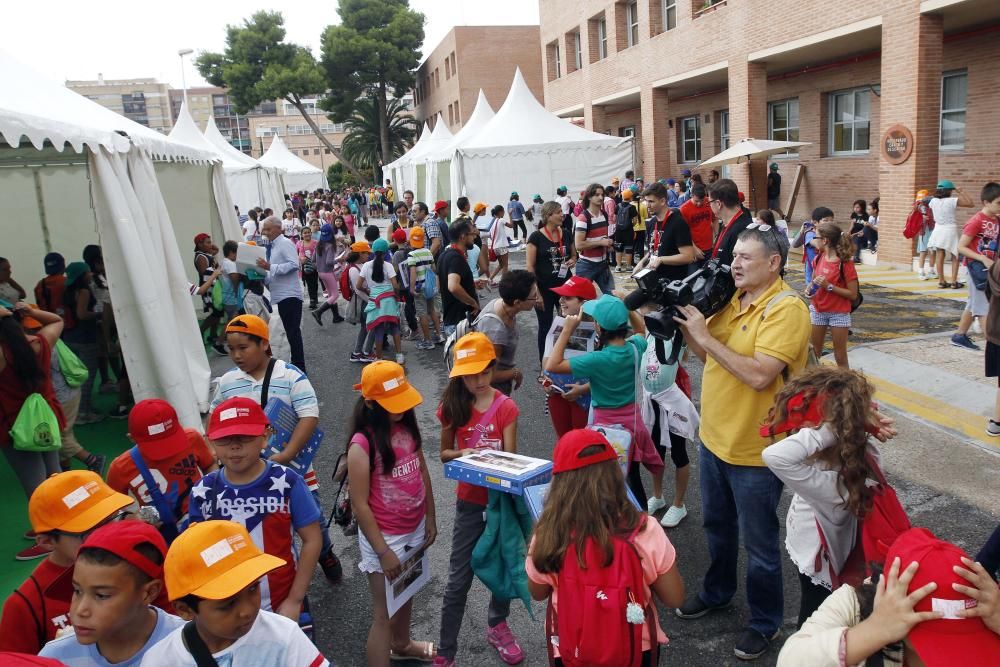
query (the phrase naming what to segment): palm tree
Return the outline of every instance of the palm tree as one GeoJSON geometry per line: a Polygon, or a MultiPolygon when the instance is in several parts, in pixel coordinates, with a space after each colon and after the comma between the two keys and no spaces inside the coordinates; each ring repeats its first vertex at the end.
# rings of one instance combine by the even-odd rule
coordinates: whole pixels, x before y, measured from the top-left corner
{"type": "Polygon", "coordinates": [[[403,101],[399,99],[389,99],[387,106],[390,156],[381,156],[378,108],[374,96],[366,96],[358,100],[353,114],[345,123],[346,135],[342,144],[341,150],[345,158],[362,169],[371,169],[378,172],[376,182],[382,182],[381,166],[392,162],[404,153],[412,146],[416,132],[416,125],[413,116],[406,112],[403,101]]]}

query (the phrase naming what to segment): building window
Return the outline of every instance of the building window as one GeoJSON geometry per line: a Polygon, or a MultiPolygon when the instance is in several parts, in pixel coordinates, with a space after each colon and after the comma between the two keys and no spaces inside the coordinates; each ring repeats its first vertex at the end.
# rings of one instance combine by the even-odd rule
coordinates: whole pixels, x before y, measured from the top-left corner
{"type": "Polygon", "coordinates": [[[449,80],[451,77],[450,58],[448,58],[445,62],[446,80],[449,80]]]}
{"type": "MultiPolygon", "coordinates": [[[[768,103],[769,139],[779,141],[799,141],[799,99],[795,98],[768,103]]],[[[798,155],[797,150],[789,150],[781,155],[798,155]]]]}
{"type": "Polygon", "coordinates": [[[635,137],[635,126],[619,127],[618,134],[619,137],[635,137]]]}
{"type": "Polygon", "coordinates": [[[967,72],[963,70],[943,74],[942,81],[940,131],[940,147],[944,149],[957,150],[964,149],[966,118],[967,72]]]}
{"type": "Polygon", "coordinates": [[[549,52],[549,70],[550,80],[556,79],[560,78],[562,74],[561,69],[561,59],[560,46],[558,40],[551,43],[548,48],[549,52]]]}
{"type": "Polygon", "coordinates": [[[682,150],[681,161],[687,163],[696,162],[701,159],[701,147],[700,124],[698,115],[681,119],[681,138],[682,150]]]}
{"type": "Polygon", "coordinates": [[[313,148],[313,154],[316,155],[320,155],[320,150],[319,148],[315,148],[314,150],[313,148]]]}
{"type": "Polygon", "coordinates": [[[331,154],[331,153],[330,149],[326,148],[324,150],[324,154],[328,154],[327,155],[331,154]]]}
{"type": "Polygon", "coordinates": [[[676,0],[661,0],[662,22],[662,27],[663,31],[667,31],[676,27],[677,15],[676,0]]]}
{"type": "Polygon", "coordinates": [[[457,100],[453,103],[455,118],[455,122],[461,124],[462,121],[459,109],[459,101],[457,100]]]}
{"type": "Polygon", "coordinates": [[[448,121],[449,125],[453,125],[454,123],[454,116],[453,105],[449,103],[448,108],[448,116],[449,120],[448,121]]]}
{"type": "Polygon", "coordinates": [[[729,110],[719,111],[720,143],[720,151],[725,150],[730,147],[730,136],[729,125],[730,117],[729,110]]]}
{"type": "Polygon", "coordinates": [[[573,35],[574,52],[575,60],[575,69],[577,70],[582,69],[583,64],[582,51],[582,39],[580,31],[578,29],[573,35]]]}
{"type": "Polygon", "coordinates": [[[457,64],[456,55],[454,51],[450,54],[451,66],[451,70],[453,76],[457,75],[457,64]]]}
{"type": "Polygon", "coordinates": [[[870,117],[869,87],[865,88],[839,92],[830,94],[830,153],[835,154],[860,154],[867,153],[869,149],[870,117]]]}
{"type": "Polygon", "coordinates": [[[636,0],[633,0],[625,4],[626,35],[627,47],[635,46],[639,40],[639,28],[638,5],[636,0]]]}
{"type": "Polygon", "coordinates": [[[605,18],[601,17],[597,22],[598,46],[598,60],[602,60],[606,58],[608,54],[608,46],[607,23],[605,18]]]}

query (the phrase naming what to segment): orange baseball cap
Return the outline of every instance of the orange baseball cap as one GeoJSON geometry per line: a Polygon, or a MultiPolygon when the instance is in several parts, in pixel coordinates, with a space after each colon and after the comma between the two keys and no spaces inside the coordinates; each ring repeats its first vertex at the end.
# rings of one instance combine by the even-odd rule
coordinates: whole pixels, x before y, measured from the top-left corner
{"type": "Polygon", "coordinates": [[[53,475],[40,484],[31,495],[28,509],[30,523],[37,534],[57,530],[68,533],[82,533],[90,530],[119,510],[132,504],[133,499],[112,489],[95,472],[83,470],[73,470],[53,475]]]}
{"type": "Polygon", "coordinates": [[[632,199],[634,195],[633,191],[630,189],[624,189],[622,193],[622,196],[623,200],[628,201],[632,199]]]}
{"type": "Polygon", "coordinates": [[[354,242],[350,247],[351,252],[365,253],[371,253],[371,247],[367,241],[362,240],[354,242]]]}
{"type": "Polygon", "coordinates": [[[360,390],[365,399],[375,401],[387,411],[394,414],[399,414],[411,409],[422,402],[422,396],[407,380],[402,366],[392,361],[380,360],[367,365],[362,371],[360,383],[354,385],[354,390],[360,390]]]}
{"type": "Polygon", "coordinates": [[[226,327],[226,334],[231,333],[238,333],[254,335],[266,341],[269,341],[269,328],[267,323],[259,317],[254,315],[244,314],[233,318],[226,327]]]}
{"type": "Polygon", "coordinates": [[[929,191],[925,189],[921,189],[916,192],[916,200],[919,201],[929,196],[929,191]]]}
{"type": "Polygon", "coordinates": [[[459,339],[454,346],[454,364],[448,377],[456,377],[468,375],[473,375],[483,372],[496,358],[495,348],[490,340],[483,332],[472,332],[459,339]]]}
{"type": "Polygon", "coordinates": [[[285,565],[283,559],[262,552],[253,542],[244,526],[223,519],[197,523],[189,527],[174,540],[167,553],[164,564],[164,576],[169,600],[173,601],[191,594],[204,599],[219,600],[229,598],[253,583],[266,574],[285,565]]]}
{"type": "Polygon", "coordinates": [[[409,230],[409,243],[414,248],[423,248],[425,245],[425,233],[421,227],[415,227],[409,230]]]}
{"type": "Polygon", "coordinates": [[[479,201],[475,204],[473,208],[473,212],[480,213],[485,212],[487,208],[487,203],[479,201]]]}

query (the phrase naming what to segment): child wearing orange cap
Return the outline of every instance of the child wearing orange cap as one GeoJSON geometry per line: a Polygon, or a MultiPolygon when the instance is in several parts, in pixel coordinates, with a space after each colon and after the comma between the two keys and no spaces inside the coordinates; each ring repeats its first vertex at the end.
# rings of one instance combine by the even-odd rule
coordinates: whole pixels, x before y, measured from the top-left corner
{"type": "Polygon", "coordinates": [[[72,593],[69,578],[84,536],[95,528],[121,514],[121,510],[132,503],[132,499],[111,489],[94,471],[74,470],[51,476],[36,488],[29,501],[28,511],[31,525],[39,545],[50,550],[49,554],[35,569],[25,582],[5,601],[0,619],[0,650],[36,654],[45,643],[70,626],[69,610],[72,593]]]}
{"type": "MultiPolygon", "coordinates": [[[[625,658],[629,651],[629,645],[616,645],[613,640],[624,621],[641,627],[641,665],[658,665],[659,644],[666,644],[667,638],[660,627],[653,594],[669,607],[677,607],[684,602],[684,583],[677,568],[674,548],[656,521],[639,512],[629,499],[616,453],[602,433],[587,429],[574,429],[559,438],[553,453],[553,479],[546,498],[545,509],[536,524],[525,565],[529,590],[536,601],[548,599],[554,616],[562,609],[563,625],[553,623],[553,646],[555,664],[560,665],[559,652],[575,647],[578,658],[584,659],[588,646],[606,655],[625,658]],[[636,555],[641,571],[642,591],[632,590],[634,603],[642,605],[641,618],[626,617],[626,604],[617,609],[613,598],[594,611],[595,604],[580,586],[560,586],[563,572],[573,558],[572,569],[609,569],[615,572],[629,572],[627,565],[614,563],[614,558],[631,558],[636,555]],[[599,642],[582,642],[577,646],[569,646],[574,634],[571,620],[585,618],[586,610],[605,615],[589,622],[604,625],[604,633],[599,642]]],[[[615,588],[628,589],[633,581],[621,581],[615,588]]],[[[597,654],[588,657],[596,663],[597,654]]],[[[637,664],[624,660],[619,664],[637,664]]]]}
{"type": "Polygon", "coordinates": [[[322,548],[319,506],[310,494],[302,477],[288,467],[260,457],[266,445],[270,424],[256,399],[236,397],[221,402],[213,411],[208,426],[208,436],[223,467],[203,477],[192,490],[189,517],[192,524],[215,519],[224,519],[244,525],[252,533],[259,548],[284,560],[286,565],[268,575],[262,586],[263,608],[298,621],[309,585],[322,548]],[[294,544],[295,534],[301,539],[301,548],[294,544]]]}
{"type": "Polygon", "coordinates": [[[72,667],[109,667],[113,665],[138,666],[146,651],[184,624],[181,619],[153,606],[162,589],[163,563],[168,547],[157,529],[143,521],[122,521],[104,525],[91,533],[81,545],[72,576],[73,596],[70,609],[73,632],[61,636],[45,645],[39,655],[58,659],[72,667]]]}
{"type": "Polygon", "coordinates": [[[261,608],[261,590],[268,574],[286,565],[282,559],[262,552],[255,544],[244,526],[228,521],[207,521],[189,528],[172,543],[164,563],[164,575],[168,595],[181,617],[189,621],[147,652],[141,663],[142,667],[195,667],[206,664],[227,665],[265,665],[269,667],[328,667],[329,663],[293,621],[261,608]]]}
{"type": "MultiPolygon", "coordinates": [[[[496,357],[494,345],[484,333],[474,332],[464,336],[455,343],[453,350],[455,360],[437,414],[442,425],[440,458],[445,463],[481,449],[493,449],[516,453],[518,408],[512,399],[492,386],[496,357]]],[[[473,576],[471,561],[472,551],[486,527],[484,513],[488,498],[487,488],[459,482],[457,486],[457,497],[448,580],[442,603],[441,631],[438,654],[434,664],[446,667],[454,666],[458,637],[473,576]]],[[[502,660],[508,664],[517,664],[523,660],[524,654],[507,623],[510,601],[490,596],[487,641],[497,649],[502,660]]]]}
{"type": "Polygon", "coordinates": [[[367,665],[387,666],[390,660],[432,660],[436,655],[433,642],[412,641],[410,634],[412,599],[406,603],[390,618],[387,613],[385,585],[399,574],[401,561],[414,549],[426,549],[435,541],[437,533],[433,495],[414,408],[422,401],[422,397],[406,380],[403,367],[391,361],[377,361],[363,368],[360,383],[353,387],[362,392],[355,405],[348,432],[352,434],[347,446],[348,475],[352,508],[359,527],[360,570],[367,575],[373,603],[373,618],[367,642],[367,665]]]}

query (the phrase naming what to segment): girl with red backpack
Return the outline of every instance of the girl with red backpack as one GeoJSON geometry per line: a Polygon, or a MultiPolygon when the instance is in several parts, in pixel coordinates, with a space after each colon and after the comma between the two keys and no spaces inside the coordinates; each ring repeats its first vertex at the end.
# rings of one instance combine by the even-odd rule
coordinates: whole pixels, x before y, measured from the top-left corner
{"type": "MultiPolygon", "coordinates": [[[[786,520],[786,548],[799,573],[801,596],[798,623],[800,627],[844,579],[862,579],[868,553],[856,553],[861,545],[861,523],[870,517],[883,518],[881,512],[872,512],[878,493],[868,478],[882,481],[878,450],[870,442],[869,433],[883,441],[895,435],[891,420],[883,417],[872,408],[873,385],[860,373],[837,367],[815,366],[788,381],[777,396],[768,424],[760,429],[764,437],[795,431],[792,435],[764,449],[761,457],[769,469],[794,492],[786,520]]],[[[891,502],[883,499],[893,490],[884,483],[879,503],[895,502],[893,509],[903,512],[892,492],[891,502]]],[[[904,513],[899,521],[907,523],[901,530],[909,527],[904,513]]]]}
{"type": "Polygon", "coordinates": [[[809,306],[812,327],[811,343],[817,358],[822,355],[827,329],[831,332],[835,361],[839,367],[848,368],[847,340],[851,324],[851,313],[859,304],[859,280],[853,260],[853,248],[850,236],[833,222],[823,222],[818,225],[816,236],[812,243],[819,250],[814,264],[812,281],[806,286],[806,296],[812,300],[809,306]]]}
{"type": "Polygon", "coordinates": [[[536,526],[525,565],[532,597],[536,600],[550,599],[546,625],[547,640],[555,665],[621,666],[659,665],[659,646],[668,642],[660,626],[653,594],[668,606],[677,607],[684,602],[684,584],[676,565],[675,550],[657,521],[640,512],[626,494],[625,481],[615,452],[603,434],[589,429],[575,429],[560,437],[553,454],[553,476],[543,511],[536,526]]]}

